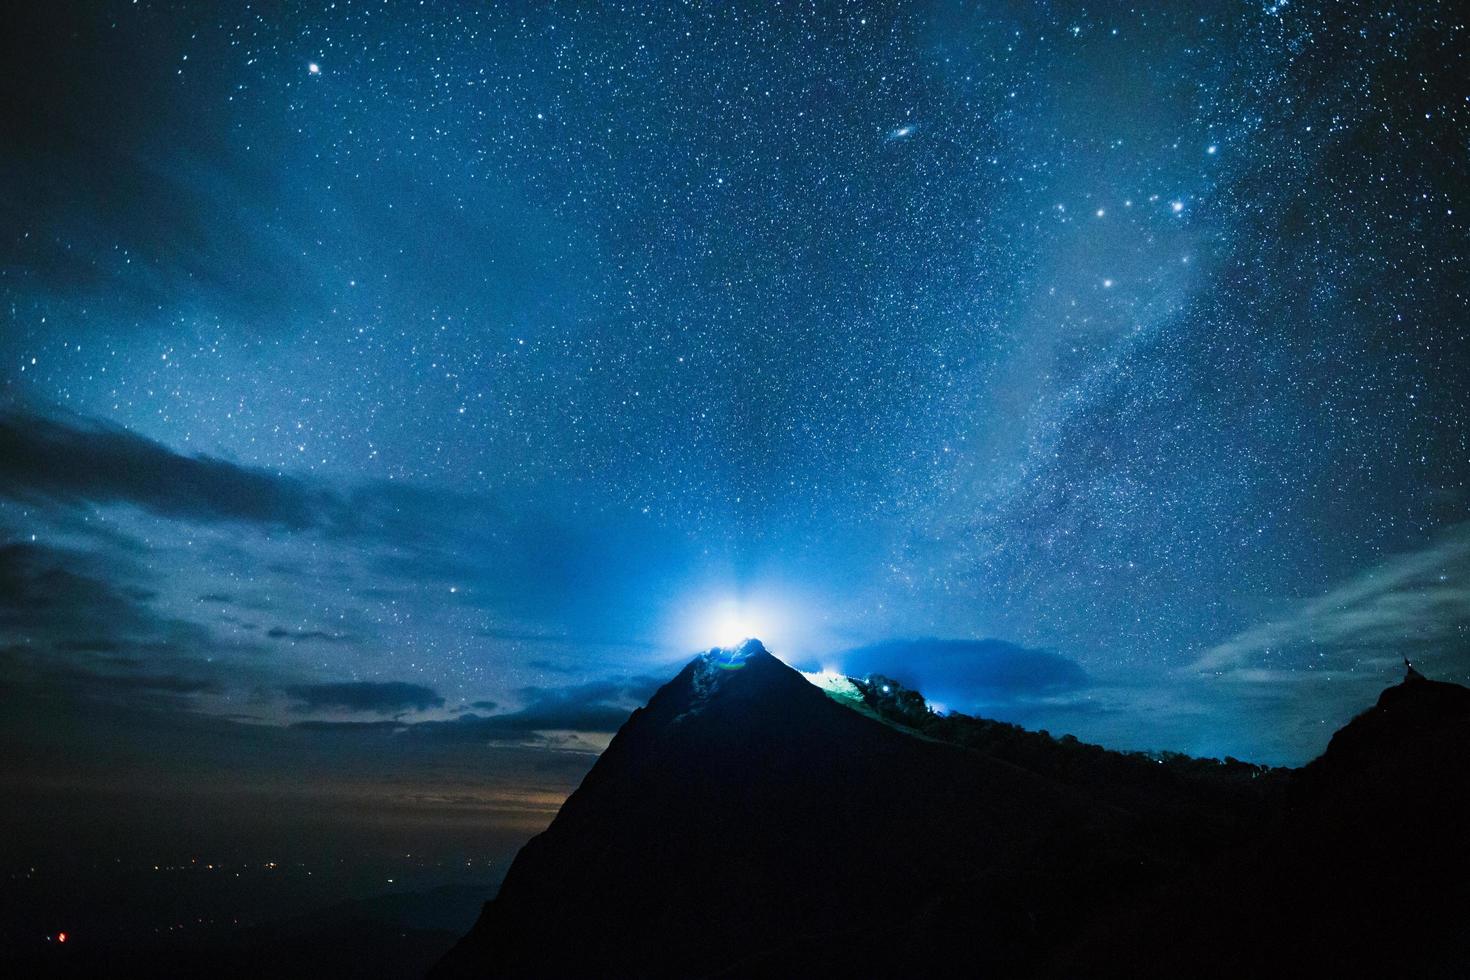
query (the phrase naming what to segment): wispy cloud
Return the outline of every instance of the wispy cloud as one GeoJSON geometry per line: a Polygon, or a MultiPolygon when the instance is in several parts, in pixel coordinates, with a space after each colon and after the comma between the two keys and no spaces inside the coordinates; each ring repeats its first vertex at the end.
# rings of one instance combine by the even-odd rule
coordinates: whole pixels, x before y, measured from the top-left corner
{"type": "MultiPolygon", "coordinates": [[[[388,642],[384,635],[352,617],[366,605],[426,607],[425,616],[459,619],[455,629],[505,648],[520,644],[529,653],[568,659],[595,645],[611,657],[621,650],[650,654],[643,604],[628,600],[666,587],[680,575],[659,564],[669,552],[688,558],[689,545],[615,522],[570,526],[553,502],[508,512],[492,501],[433,487],[378,481],[339,485],[301,474],[280,473],[205,455],[190,455],[111,423],[25,402],[0,403],[0,516],[12,507],[0,533],[19,542],[23,529],[55,542],[64,538],[90,569],[86,582],[60,583],[66,591],[87,594],[99,620],[119,621],[100,607],[127,584],[145,578],[165,593],[153,604],[180,618],[229,624],[197,607],[241,607],[293,616],[292,622],[252,623],[270,640],[359,645],[388,642]],[[318,601],[313,608],[292,608],[304,581],[318,601]],[[319,605],[335,601],[341,614],[323,622],[319,605]],[[209,563],[185,575],[178,572],[207,551],[209,563]],[[128,551],[148,554],[124,567],[115,556],[128,551]],[[616,564],[619,576],[603,574],[616,564]]],[[[47,618],[39,601],[0,611],[0,627],[47,618]]]]}
{"type": "MultiPolygon", "coordinates": [[[[430,720],[414,722],[314,720],[297,723],[294,727],[306,731],[371,734],[393,733],[445,742],[490,743],[517,743],[544,740],[545,733],[564,732],[605,735],[617,730],[627,719],[634,708],[646,701],[663,679],[646,676],[637,676],[619,680],[598,681],[562,687],[526,687],[517,692],[524,705],[515,711],[485,715],[471,713],[449,720],[430,720]]],[[[364,702],[381,691],[411,688],[433,695],[428,689],[405,684],[375,685],[319,685],[316,690],[352,688],[346,699],[335,693],[312,707],[347,707],[362,696],[364,702]]],[[[494,706],[491,702],[476,702],[475,707],[494,706]]],[[[395,706],[428,707],[428,703],[395,706]]],[[[293,688],[292,696],[301,697],[293,688]]],[[[386,711],[381,704],[375,710],[386,711]]]]}
{"type": "Polygon", "coordinates": [[[444,698],[431,688],[422,685],[404,682],[339,682],[303,685],[289,685],[282,690],[299,704],[300,710],[338,709],[353,712],[366,712],[389,714],[410,710],[423,710],[443,706],[444,698]]]}
{"type": "Polygon", "coordinates": [[[1243,670],[1269,666],[1273,657],[1286,650],[1309,647],[1317,652],[1327,668],[1350,667],[1350,657],[1387,658],[1463,643],[1470,628],[1470,524],[1459,524],[1425,548],[1394,557],[1269,621],[1246,630],[1208,650],[1194,666],[1201,671],[1243,670]]]}

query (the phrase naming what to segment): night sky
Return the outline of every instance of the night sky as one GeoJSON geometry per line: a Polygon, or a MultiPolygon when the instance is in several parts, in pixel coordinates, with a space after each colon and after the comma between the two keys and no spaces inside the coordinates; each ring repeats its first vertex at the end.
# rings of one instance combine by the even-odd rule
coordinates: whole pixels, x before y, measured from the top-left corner
{"type": "Polygon", "coordinates": [[[7,13],[0,143],[0,736],[9,759],[0,786],[60,815],[87,794],[168,799],[175,814],[251,792],[313,811],[396,813],[394,828],[489,826],[509,840],[543,825],[624,716],[696,649],[754,633],[791,664],[897,675],[944,705],[1121,746],[1300,764],[1414,660],[1431,677],[1470,679],[1470,339],[1470,65],[1465,14],[1451,3],[815,4],[168,3],[26,3],[7,13]]]}

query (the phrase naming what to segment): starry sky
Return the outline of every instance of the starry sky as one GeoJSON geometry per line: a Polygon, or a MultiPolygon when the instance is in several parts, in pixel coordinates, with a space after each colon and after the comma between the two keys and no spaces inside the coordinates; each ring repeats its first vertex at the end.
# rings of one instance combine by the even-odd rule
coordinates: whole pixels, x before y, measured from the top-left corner
{"type": "Polygon", "coordinates": [[[197,793],[224,783],[385,807],[491,821],[511,836],[545,821],[624,715],[695,650],[754,631],[791,664],[897,675],[940,703],[1120,746],[1300,764],[1413,659],[1432,677],[1470,680],[1470,533],[1467,21],[1452,3],[823,3],[531,4],[70,1],[11,12],[0,147],[0,677],[11,790],[197,793]]]}

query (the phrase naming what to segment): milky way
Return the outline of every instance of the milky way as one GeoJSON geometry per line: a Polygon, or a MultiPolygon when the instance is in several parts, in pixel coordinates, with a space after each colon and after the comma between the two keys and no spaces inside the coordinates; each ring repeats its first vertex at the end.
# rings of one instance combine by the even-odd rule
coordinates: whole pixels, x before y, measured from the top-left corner
{"type": "Polygon", "coordinates": [[[18,13],[0,172],[6,183],[0,370],[7,402],[0,473],[5,675],[24,685],[256,723],[450,723],[580,705],[567,730],[598,732],[700,641],[701,609],[735,600],[772,611],[776,653],[826,667],[877,643],[947,703],[1119,743],[1299,761],[1389,680],[1405,652],[1448,679],[1465,679],[1470,566],[1467,479],[1467,71],[1465,17],[1443,4],[705,4],[500,9],[483,5],[97,3],[18,13]],[[1063,687],[1025,683],[1035,658],[1068,663],[1063,687]]]}

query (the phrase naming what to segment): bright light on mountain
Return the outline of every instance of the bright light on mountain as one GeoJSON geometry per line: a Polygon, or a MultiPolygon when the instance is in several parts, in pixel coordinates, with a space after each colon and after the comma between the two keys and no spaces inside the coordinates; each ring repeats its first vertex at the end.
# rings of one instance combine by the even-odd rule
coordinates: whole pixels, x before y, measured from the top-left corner
{"type": "Polygon", "coordinates": [[[771,577],[757,584],[710,580],[690,588],[669,605],[664,614],[663,643],[680,657],[713,647],[732,647],[749,638],[759,639],[773,656],[790,664],[798,662],[812,663],[813,658],[841,648],[846,639],[830,635],[831,602],[804,590],[800,583],[771,577]]]}
{"type": "Polygon", "coordinates": [[[718,603],[709,613],[708,642],[702,645],[728,647],[734,646],[746,638],[761,638],[771,635],[776,626],[776,618],[771,611],[749,602],[736,599],[727,599],[718,603]]]}
{"type": "Polygon", "coordinates": [[[670,612],[668,637],[672,646],[682,651],[735,646],[745,639],[758,638],[772,651],[784,650],[791,640],[793,626],[799,619],[790,600],[773,590],[738,590],[732,589],[708,589],[690,594],[670,612]]]}

